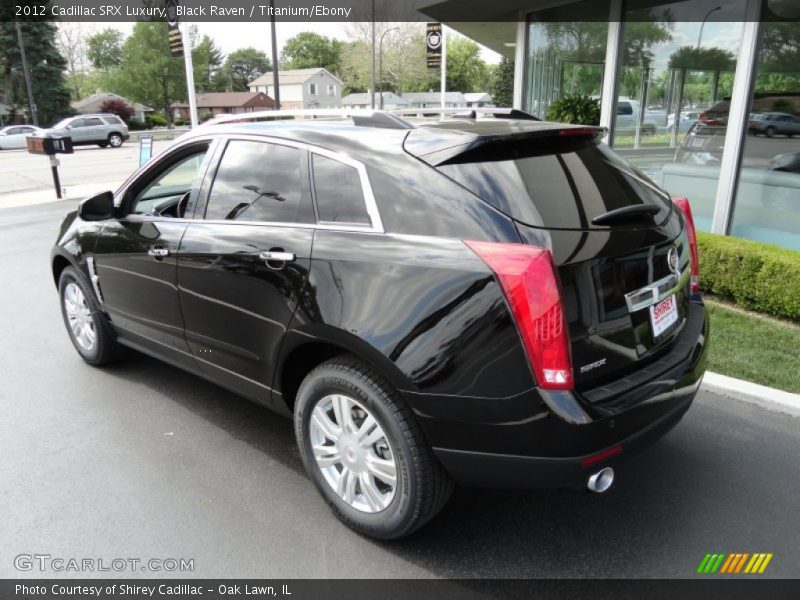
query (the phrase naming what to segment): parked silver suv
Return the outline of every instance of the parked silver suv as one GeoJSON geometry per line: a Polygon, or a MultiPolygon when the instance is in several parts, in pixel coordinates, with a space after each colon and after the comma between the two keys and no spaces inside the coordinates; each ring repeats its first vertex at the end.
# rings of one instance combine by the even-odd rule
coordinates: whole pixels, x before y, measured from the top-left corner
{"type": "Polygon", "coordinates": [[[116,148],[121,146],[130,137],[127,125],[117,115],[105,113],[72,116],[64,119],[44,133],[48,136],[71,136],[73,146],[96,144],[103,148],[109,146],[116,148]]]}

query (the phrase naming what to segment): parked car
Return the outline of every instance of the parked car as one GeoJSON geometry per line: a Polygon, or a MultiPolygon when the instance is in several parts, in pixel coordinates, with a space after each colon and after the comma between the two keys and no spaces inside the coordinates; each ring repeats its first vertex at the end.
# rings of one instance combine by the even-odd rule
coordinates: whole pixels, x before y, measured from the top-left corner
{"type": "Polygon", "coordinates": [[[26,137],[37,134],[43,130],[32,125],[10,125],[0,129],[0,150],[24,148],[27,146],[26,137]]]}
{"type": "MultiPolygon", "coordinates": [[[[615,129],[616,133],[631,134],[635,132],[638,123],[641,107],[639,102],[630,98],[620,97],[617,103],[617,114],[615,124],[615,129]]],[[[646,135],[655,135],[659,127],[663,128],[666,124],[664,114],[645,111],[642,122],[640,133],[646,135]]]]}
{"type": "MultiPolygon", "coordinates": [[[[684,133],[688,131],[694,123],[696,123],[699,119],[700,112],[696,111],[689,111],[685,112],[681,112],[679,121],[678,130],[679,133],[684,133]]],[[[667,132],[672,133],[675,117],[673,113],[668,115],[667,132]]]]}
{"type": "Polygon", "coordinates": [[[727,125],[708,125],[699,120],[691,126],[677,147],[674,157],[674,162],[691,164],[719,166],[723,154],[727,125]]]}
{"type": "Polygon", "coordinates": [[[800,135],[800,119],[790,114],[777,112],[772,112],[768,113],[757,113],[751,114],[748,127],[749,132],[755,134],[762,134],[772,138],[775,135],[785,135],[791,138],[795,135],[800,135]]]}
{"type": "MultiPolygon", "coordinates": [[[[786,112],[794,114],[800,114],[800,92],[755,92],[750,107],[751,113],[778,112],[786,112]]],[[[705,125],[716,126],[727,124],[730,107],[730,96],[718,102],[699,115],[699,121],[705,125]]]]}
{"type": "Polygon", "coordinates": [[[65,118],[52,128],[45,131],[45,135],[56,136],[71,136],[73,146],[84,145],[97,145],[102,148],[109,146],[117,148],[130,138],[128,128],[124,121],[114,114],[98,113],[65,118]]]}
{"type": "Polygon", "coordinates": [[[131,176],[114,194],[107,192],[88,199],[64,219],[50,259],[66,330],[78,354],[90,365],[103,365],[117,358],[126,346],[156,357],[292,418],[303,464],[316,487],[337,516],[355,530],[380,539],[407,535],[432,518],[446,503],[454,484],[515,488],[551,488],[576,485],[603,493],[613,484],[614,468],[676,426],[692,402],[705,370],[709,324],[698,286],[697,246],[689,201],[670,197],[599,141],[604,129],[541,122],[516,111],[493,118],[454,118],[436,122],[407,120],[382,112],[340,121],[213,122],[189,132],[131,176]]]}

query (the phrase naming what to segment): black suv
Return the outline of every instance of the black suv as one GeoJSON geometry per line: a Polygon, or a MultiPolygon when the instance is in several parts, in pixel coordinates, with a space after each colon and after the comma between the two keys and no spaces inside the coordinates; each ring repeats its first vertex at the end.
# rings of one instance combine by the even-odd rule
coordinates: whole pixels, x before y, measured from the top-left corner
{"type": "Polygon", "coordinates": [[[689,408],[703,376],[709,324],[697,285],[697,249],[688,201],[671,198],[597,139],[602,129],[545,123],[517,112],[479,119],[468,115],[433,121],[377,112],[348,119],[209,124],[192,131],[130,177],[118,191],[89,198],[64,221],[51,258],[66,328],[78,353],[92,365],[108,363],[126,346],[153,355],[294,419],[297,441],[308,474],[336,514],[352,528],[377,538],[407,535],[430,519],[446,502],[454,484],[524,488],[582,486],[601,493],[611,486],[615,466],[671,429],[689,408]]]}

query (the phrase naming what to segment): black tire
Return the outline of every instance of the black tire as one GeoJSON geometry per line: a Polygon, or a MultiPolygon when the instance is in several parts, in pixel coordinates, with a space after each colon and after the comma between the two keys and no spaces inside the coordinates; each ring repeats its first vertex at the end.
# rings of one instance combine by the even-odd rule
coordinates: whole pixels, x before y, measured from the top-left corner
{"type": "Polygon", "coordinates": [[[775,134],[776,132],[775,127],[771,126],[770,126],[766,128],[765,133],[766,136],[772,138],[775,134]]]}
{"type": "Polygon", "coordinates": [[[86,363],[98,366],[110,363],[118,359],[122,353],[122,348],[116,341],[111,328],[101,310],[90,285],[81,272],[72,267],[65,267],[59,278],[59,294],[62,316],[68,334],[75,348],[86,363]],[[77,338],[70,324],[67,314],[67,302],[65,302],[65,296],[70,285],[77,286],[82,293],[85,303],[89,310],[94,332],[94,345],[90,348],[85,347],[77,338]]]}
{"type": "Polygon", "coordinates": [[[122,135],[118,133],[109,134],[107,142],[111,147],[116,148],[121,147],[124,141],[122,135]]]}
{"type": "Polygon", "coordinates": [[[297,394],[294,414],[295,434],[305,468],[318,490],[340,520],[357,532],[377,539],[393,539],[408,535],[426,523],[440,511],[452,494],[453,482],[431,451],[410,409],[393,387],[372,369],[354,357],[345,356],[332,359],[320,365],[305,377],[297,394]],[[385,434],[397,467],[396,485],[393,498],[386,508],[378,512],[364,512],[353,507],[340,497],[326,479],[317,463],[311,448],[310,423],[312,412],[319,402],[331,394],[342,394],[354,399],[370,412],[385,434]]]}
{"type": "Polygon", "coordinates": [[[97,144],[99,148],[104,148],[108,147],[109,143],[110,142],[101,142],[97,144]]]}

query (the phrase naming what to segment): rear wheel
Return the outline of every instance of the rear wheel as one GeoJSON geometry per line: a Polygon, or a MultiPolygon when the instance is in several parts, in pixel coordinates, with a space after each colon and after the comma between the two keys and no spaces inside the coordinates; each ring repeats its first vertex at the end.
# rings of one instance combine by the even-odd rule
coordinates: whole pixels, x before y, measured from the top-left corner
{"type": "Polygon", "coordinates": [[[116,360],[121,352],[121,348],[114,338],[89,285],[81,273],[72,267],[67,267],[62,271],[59,281],[59,291],[61,302],[62,315],[68,333],[75,348],[85,361],[94,365],[102,365],[116,360]]]}
{"type": "Polygon", "coordinates": [[[117,133],[113,133],[108,136],[108,143],[111,147],[116,148],[120,147],[123,143],[123,139],[121,135],[117,133]]]}
{"type": "Polygon", "coordinates": [[[445,504],[453,489],[453,483],[429,448],[409,408],[395,390],[371,368],[352,357],[339,357],[322,364],[307,375],[298,392],[295,409],[295,432],[305,468],[321,494],[337,516],[352,529],[375,538],[390,539],[408,535],[431,519],[445,504]]]}
{"type": "Polygon", "coordinates": [[[770,126],[768,127],[767,127],[765,131],[765,135],[770,138],[774,136],[776,131],[774,126],[770,126]]]}

